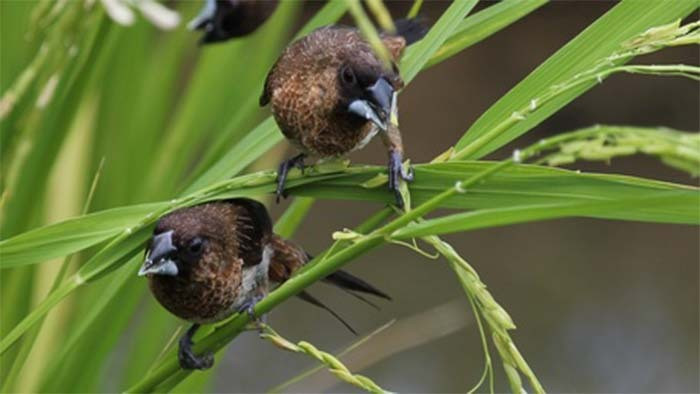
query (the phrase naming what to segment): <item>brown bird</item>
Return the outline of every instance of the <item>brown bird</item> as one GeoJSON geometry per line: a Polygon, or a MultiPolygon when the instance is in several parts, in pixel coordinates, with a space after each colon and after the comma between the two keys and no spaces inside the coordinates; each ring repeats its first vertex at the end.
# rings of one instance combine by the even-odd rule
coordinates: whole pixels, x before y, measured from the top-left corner
{"type": "Polygon", "coordinates": [[[275,0],[205,0],[205,5],[201,11],[187,26],[192,30],[205,30],[199,43],[204,44],[220,42],[250,34],[259,28],[274,12],[279,2],[275,0]]]}
{"type": "Polygon", "coordinates": [[[363,147],[380,131],[389,153],[389,186],[396,194],[398,204],[402,206],[403,202],[398,191],[399,177],[408,181],[412,180],[412,173],[402,171],[403,148],[398,128],[392,125],[390,119],[395,103],[396,92],[404,86],[396,65],[405,47],[423,37],[427,29],[420,21],[413,19],[396,21],[397,34],[383,33],[380,38],[391,54],[392,67],[388,70],[356,28],[333,26],[320,28],[289,45],[268,74],[260,101],[261,106],[271,104],[272,113],[283,134],[300,150],[300,154],[282,163],[278,171],[277,198],[284,194],[284,185],[288,171],[295,166],[302,168],[304,159],[308,154],[324,158],[341,156],[363,147]]]}
{"type": "MultiPolygon", "coordinates": [[[[218,322],[235,313],[246,311],[254,318],[253,306],[268,293],[271,285],[282,283],[291,277],[295,271],[312,258],[298,246],[273,233],[270,217],[262,204],[253,200],[240,198],[208,203],[178,210],[163,217],[158,221],[146,253],[146,259],[138,274],[148,276],[150,290],[161,305],[178,317],[194,323],[180,340],[178,356],[183,369],[207,369],[213,365],[213,355],[209,353],[199,356],[192,352],[192,337],[201,324],[218,322]]],[[[360,279],[342,271],[337,271],[323,280],[349,292],[359,292],[390,299],[386,294],[360,279]]],[[[328,311],[354,332],[351,327],[330,309],[304,290],[298,295],[302,299],[328,311]]],[[[351,293],[363,300],[361,296],[351,293]]]]}

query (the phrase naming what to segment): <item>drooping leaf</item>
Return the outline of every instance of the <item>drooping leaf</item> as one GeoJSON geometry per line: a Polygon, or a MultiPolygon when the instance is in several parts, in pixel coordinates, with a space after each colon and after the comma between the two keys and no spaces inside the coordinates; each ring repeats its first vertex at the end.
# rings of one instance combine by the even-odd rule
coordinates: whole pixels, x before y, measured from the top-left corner
{"type": "MultiPolygon", "coordinates": [[[[661,2],[645,2],[626,0],[618,4],[558,51],[500,99],[474,123],[456,145],[456,150],[468,149],[461,158],[466,159],[480,158],[511,141],[534,127],[580,95],[597,84],[596,80],[580,85],[561,94],[493,138],[483,139],[484,135],[514,113],[529,106],[533,100],[539,97],[549,89],[568,80],[577,74],[601,64],[609,56],[621,48],[622,43],[652,27],[662,25],[686,16],[699,6],[691,1],[661,2]]],[[[601,70],[618,65],[627,59],[618,59],[602,66],[601,70]]]]}

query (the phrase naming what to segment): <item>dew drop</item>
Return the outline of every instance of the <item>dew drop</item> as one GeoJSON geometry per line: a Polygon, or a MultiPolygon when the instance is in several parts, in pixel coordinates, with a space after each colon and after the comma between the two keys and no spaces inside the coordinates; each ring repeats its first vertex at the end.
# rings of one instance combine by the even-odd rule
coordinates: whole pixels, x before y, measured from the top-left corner
{"type": "Polygon", "coordinates": [[[517,149],[513,151],[513,153],[512,158],[515,163],[521,163],[522,159],[522,154],[520,150],[518,149],[517,149]]]}

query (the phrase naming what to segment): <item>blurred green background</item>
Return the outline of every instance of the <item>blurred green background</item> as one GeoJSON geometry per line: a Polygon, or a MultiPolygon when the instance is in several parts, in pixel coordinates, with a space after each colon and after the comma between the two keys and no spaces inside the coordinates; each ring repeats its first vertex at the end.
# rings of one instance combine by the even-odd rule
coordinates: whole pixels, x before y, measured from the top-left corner
{"type": "MultiPolygon", "coordinates": [[[[696,227],[578,219],[570,219],[484,230],[446,237],[479,273],[519,327],[511,335],[546,388],[552,392],[699,392],[700,236],[696,227]]],[[[181,25],[176,31],[151,34],[148,40],[136,40],[131,55],[105,59],[104,85],[114,103],[99,103],[124,108],[123,112],[100,112],[87,122],[100,129],[110,129],[109,138],[93,142],[86,133],[72,133],[73,146],[87,144],[97,147],[88,159],[68,150],[62,163],[94,167],[104,154],[119,152],[141,137],[128,127],[130,121],[165,130],[160,138],[145,141],[129,160],[118,161],[119,167],[106,166],[102,183],[139,189],[137,193],[118,187],[98,189],[93,209],[158,199],[171,194],[152,187],[148,176],[168,177],[168,164],[145,175],[138,157],[151,155],[174,134],[193,126],[215,138],[228,117],[213,117],[205,111],[192,111],[177,99],[183,95],[184,77],[196,63],[216,78],[199,84],[199,91],[186,97],[206,103],[209,111],[237,111],[256,78],[235,78],[243,70],[264,75],[270,60],[248,65],[245,51],[268,51],[273,59],[282,43],[238,42],[194,48],[196,36],[181,25]],[[139,69],[139,58],[179,56],[179,50],[192,50],[192,59],[179,70],[139,69]],[[165,86],[170,92],[173,119],[149,118],[150,93],[165,86]],[[186,47],[168,46],[164,34],[186,35],[186,47]],[[137,77],[142,88],[137,96],[121,82],[137,77]],[[216,62],[235,50],[239,57],[216,62]]],[[[428,260],[397,246],[387,246],[354,262],[349,269],[395,297],[376,311],[333,289],[318,285],[310,291],[336,309],[363,335],[393,319],[398,321],[350,354],[347,366],[398,392],[461,392],[477,381],[482,372],[483,356],[479,335],[459,283],[444,262],[428,260]]],[[[549,56],[613,6],[614,2],[564,1],[547,4],[520,21],[458,55],[420,74],[400,97],[401,124],[408,157],[417,162],[428,161],[454,143],[480,114],[549,56]]],[[[664,126],[682,130],[700,130],[700,93],[697,85],[689,80],[648,76],[615,75],[550,118],[529,134],[490,156],[499,159],[539,138],[597,123],[664,126]]],[[[216,363],[213,392],[260,392],[316,364],[304,356],[283,352],[249,332],[234,341],[216,363]]],[[[340,350],[357,339],[325,313],[294,299],[269,314],[269,323],[290,340],[307,340],[327,351],[340,350]]],[[[313,254],[329,246],[331,232],[353,225],[376,209],[376,204],[342,201],[318,201],[294,238],[313,254]]],[[[26,17],[35,2],[2,0],[0,29],[3,52],[18,56],[1,60],[0,83],[3,92],[27,63],[31,51],[22,51],[22,34],[7,20],[26,17]]],[[[124,369],[137,376],[125,354],[139,343],[144,315],[166,313],[143,291],[127,332],[122,333],[105,369],[89,372],[105,376],[108,390],[117,391],[124,369]]],[[[573,168],[588,171],[625,173],[697,185],[698,180],[664,166],[655,159],[631,157],[604,164],[577,163],[573,168]]],[[[641,58],[642,63],[700,63],[697,47],[680,47],[641,58]]],[[[353,389],[322,372],[287,390],[346,392],[353,389]]],[[[55,196],[83,195],[89,180],[61,179],[61,167],[51,189],[55,196]]],[[[350,157],[354,162],[384,164],[385,152],[378,140],[350,157]]],[[[62,206],[63,200],[80,201],[80,197],[50,200],[49,221],[77,214],[81,206],[62,206]]],[[[320,8],[321,2],[307,2],[301,9],[288,12],[288,17],[298,16],[297,28],[320,8]]],[[[292,152],[285,143],[256,165],[267,169],[292,152]]],[[[155,27],[142,21],[131,27],[120,27],[123,42],[155,27]]],[[[447,6],[446,2],[426,1],[421,12],[435,21],[447,6]]],[[[410,2],[388,2],[393,15],[406,15],[410,2]]],[[[240,130],[247,130],[267,109],[240,122],[240,130]]],[[[496,363],[498,392],[507,389],[500,366],[496,363]]],[[[290,202],[268,205],[276,219],[290,202]]],[[[164,343],[170,337],[175,318],[162,330],[164,343]]],[[[186,16],[195,12],[200,3],[184,3],[186,16]]],[[[48,284],[54,271],[41,266],[48,284]]],[[[176,150],[163,163],[178,163],[176,150]]],[[[146,286],[135,277],[130,286],[146,286]]]]}

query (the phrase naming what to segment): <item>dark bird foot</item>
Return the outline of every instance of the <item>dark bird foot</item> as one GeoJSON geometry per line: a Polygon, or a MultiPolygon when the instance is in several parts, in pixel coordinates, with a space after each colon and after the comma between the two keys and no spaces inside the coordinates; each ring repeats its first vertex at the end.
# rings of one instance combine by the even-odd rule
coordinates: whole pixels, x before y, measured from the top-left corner
{"type": "Polygon", "coordinates": [[[255,295],[253,298],[243,304],[238,310],[238,312],[246,312],[250,318],[250,319],[253,324],[252,329],[254,330],[258,330],[262,332],[263,326],[266,322],[266,314],[259,317],[255,314],[254,308],[257,303],[264,298],[264,295],[255,295]]]}
{"type": "Polygon", "coordinates": [[[197,324],[193,324],[187,331],[184,336],[180,339],[179,344],[178,358],[181,368],[187,370],[205,370],[213,367],[214,357],[211,352],[207,352],[199,356],[195,355],[192,349],[193,342],[192,337],[200,326],[197,324]]]}
{"type": "Polygon", "coordinates": [[[408,171],[404,171],[402,164],[403,159],[401,154],[396,151],[390,151],[390,158],[388,168],[388,184],[389,188],[394,194],[396,199],[396,203],[399,208],[404,208],[404,202],[400,192],[400,178],[410,183],[414,178],[413,169],[409,167],[408,171]]]}
{"type": "Polygon", "coordinates": [[[279,165],[278,172],[277,180],[276,197],[276,202],[279,203],[280,201],[280,197],[286,198],[287,196],[284,190],[284,186],[289,170],[295,167],[300,169],[303,173],[305,167],[304,162],[306,155],[302,153],[283,162],[279,165]]]}

